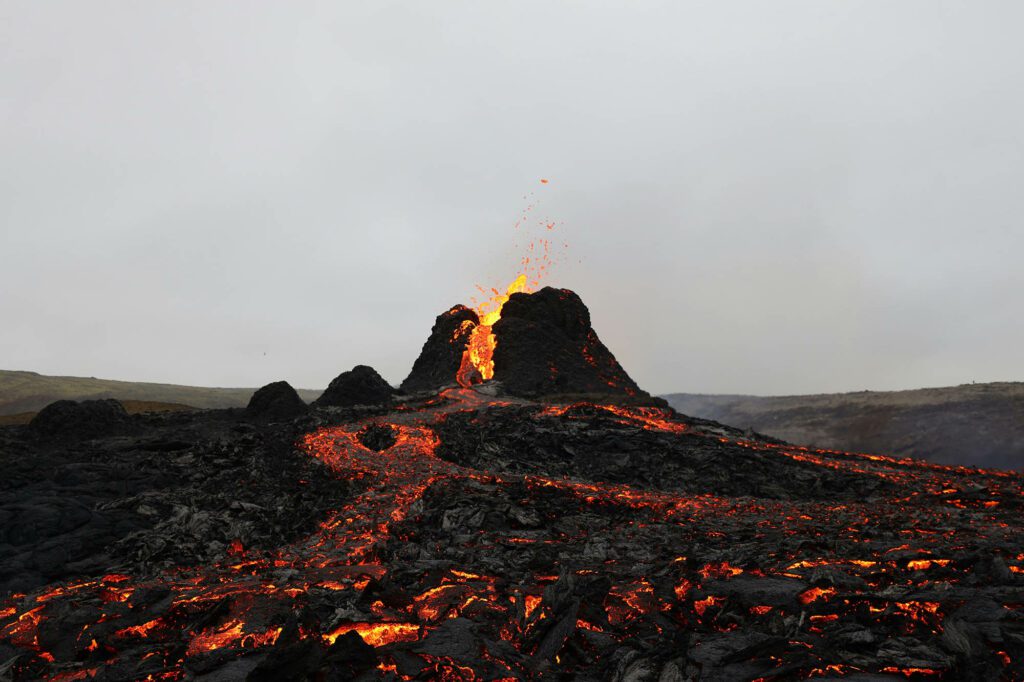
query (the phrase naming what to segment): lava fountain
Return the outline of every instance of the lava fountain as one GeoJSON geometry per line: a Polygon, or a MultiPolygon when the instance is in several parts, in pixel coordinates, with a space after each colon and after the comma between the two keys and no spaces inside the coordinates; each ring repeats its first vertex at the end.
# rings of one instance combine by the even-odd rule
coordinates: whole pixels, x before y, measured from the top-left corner
{"type": "MultiPolygon", "coordinates": [[[[493,296],[478,306],[476,310],[480,322],[473,328],[456,377],[459,384],[464,387],[493,378],[494,372],[493,353],[497,343],[491,327],[500,319],[502,306],[515,293],[531,293],[526,274],[520,274],[506,289],[504,293],[492,288],[493,296]]],[[[473,323],[468,321],[464,325],[470,325],[473,323]]]]}

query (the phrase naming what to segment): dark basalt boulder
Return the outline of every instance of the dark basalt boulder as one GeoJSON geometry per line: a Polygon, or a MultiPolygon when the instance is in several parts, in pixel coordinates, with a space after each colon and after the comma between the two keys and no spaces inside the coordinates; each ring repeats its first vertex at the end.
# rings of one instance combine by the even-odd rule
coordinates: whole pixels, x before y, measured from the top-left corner
{"type": "Polygon", "coordinates": [[[246,408],[246,415],[252,418],[275,420],[289,420],[304,414],[308,411],[307,406],[292,386],[287,381],[278,381],[266,385],[256,391],[250,400],[246,408]]]}
{"type": "Polygon", "coordinates": [[[546,287],[533,294],[513,294],[503,306],[501,318],[493,328],[497,343],[494,353],[495,378],[503,382],[505,389],[512,394],[527,396],[567,393],[585,393],[633,396],[647,396],[628,375],[612,354],[600,340],[591,325],[589,311],[578,295],[570,290],[546,287]]]}
{"type": "Polygon", "coordinates": [[[82,438],[89,438],[107,435],[116,431],[127,423],[128,415],[121,403],[113,399],[80,401],[62,400],[52,403],[41,410],[29,423],[29,430],[39,436],[68,436],[82,438]]]}
{"type": "Polygon", "coordinates": [[[461,305],[456,305],[436,318],[430,334],[413,366],[411,373],[401,384],[402,391],[411,392],[434,390],[445,385],[455,383],[458,371],[473,328],[479,323],[479,318],[473,310],[461,305]]]}
{"type": "Polygon", "coordinates": [[[333,380],[324,392],[312,405],[321,407],[330,406],[347,407],[357,405],[376,405],[389,403],[397,391],[371,367],[363,365],[359,365],[350,370],[341,374],[333,380]]]}

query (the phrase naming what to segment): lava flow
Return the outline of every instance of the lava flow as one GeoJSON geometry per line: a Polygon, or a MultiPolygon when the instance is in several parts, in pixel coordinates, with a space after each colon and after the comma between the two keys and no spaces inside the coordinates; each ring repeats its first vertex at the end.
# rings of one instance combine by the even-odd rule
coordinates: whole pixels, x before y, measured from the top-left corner
{"type": "Polygon", "coordinates": [[[303,651],[311,666],[339,665],[369,679],[531,679],[553,670],[582,675],[591,670],[620,680],[632,666],[696,672],[696,679],[799,679],[866,672],[903,678],[962,677],[967,661],[1011,679],[1021,671],[1022,629],[1021,478],[1016,475],[964,470],[870,456],[807,450],[745,439],[705,424],[686,424],[665,410],[579,403],[544,407],[519,399],[489,400],[470,389],[452,389],[416,408],[308,433],[301,446],[338,477],[362,486],[307,539],[274,552],[245,552],[216,566],[185,568],[150,577],[104,576],[13,596],[0,612],[3,643],[21,653],[14,668],[19,679],[189,679],[225,666],[250,679],[277,679],[288,651],[303,651]],[[761,483],[765,497],[732,496],[696,489],[687,469],[723,456],[748,470],[735,484],[757,477],[756,466],[771,465],[782,478],[761,483]],[[637,465],[624,472],[604,452],[627,435],[649,453],[676,452],[657,472],[637,465]],[[843,481],[849,494],[796,495],[810,481],[843,481]],[[996,630],[972,631],[979,610],[992,608],[996,630]],[[386,430],[386,448],[367,447],[368,429],[386,430]],[[565,457],[565,449],[591,448],[590,458],[565,457]],[[986,649],[963,649],[946,631],[986,649]],[[561,434],[555,441],[534,441],[536,433],[561,434]]]}
{"type": "Polygon", "coordinates": [[[502,307],[512,294],[529,292],[526,274],[520,274],[506,289],[504,293],[492,288],[492,297],[477,308],[479,323],[473,326],[471,322],[463,323],[472,327],[466,349],[463,354],[461,362],[456,378],[460,386],[467,387],[479,382],[492,379],[494,375],[493,354],[497,343],[491,327],[500,319],[502,307]]]}

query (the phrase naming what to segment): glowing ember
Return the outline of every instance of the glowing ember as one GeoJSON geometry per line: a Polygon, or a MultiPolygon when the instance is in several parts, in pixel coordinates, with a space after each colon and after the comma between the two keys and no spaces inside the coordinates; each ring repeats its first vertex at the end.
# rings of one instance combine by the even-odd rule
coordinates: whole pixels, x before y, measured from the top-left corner
{"type": "Polygon", "coordinates": [[[802,604],[809,604],[820,599],[824,599],[826,600],[836,593],[836,588],[825,588],[813,587],[800,594],[799,599],[802,604]]]}
{"type": "Polygon", "coordinates": [[[114,634],[119,637],[147,637],[151,631],[160,626],[160,619],[154,619],[140,625],[132,626],[119,630],[114,634]]]}
{"type": "Polygon", "coordinates": [[[908,562],[908,568],[912,570],[927,570],[934,566],[943,567],[947,566],[950,562],[949,560],[941,559],[926,559],[922,560],[912,560],[908,562]]]}
{"type": "Polygon", "coordinates": [[[188,647],[187,654],[191,656],[204,652],[238,644],[243,648],[252,648],[264,646],[274,643],[281,632],[281,627],[273,628],[265,632],[257,633],[245,633],[246,625],[242,620],[233,620],[219,627],[201,633],[194,638],[188,647]]]}
{"type": "Polygon", "coordinates": [[[420,637],[422,632],[422,627],[412,623],[354,623],[340,626],[328,634],[324,636],[325,640],[332,644],[341,635],[354,631],[368,644],[375,647],[397,642],[417,641],[420,637]]]}

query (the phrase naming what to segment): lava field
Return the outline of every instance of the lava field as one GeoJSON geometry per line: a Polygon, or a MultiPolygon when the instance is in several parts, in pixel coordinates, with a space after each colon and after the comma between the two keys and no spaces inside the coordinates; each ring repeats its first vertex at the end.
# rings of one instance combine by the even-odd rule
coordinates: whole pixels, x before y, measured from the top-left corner
{"type": "Polygon", "coordinates": [[[456,309],[441,316],[424,350],[414,383],[459,375],[464,384],[397,394],[365,367],[346,374],[309,410],[293,399],[288,385],[270,385],[246,410],[126,417],[114,405],[65,406],[27,427],[0,429],[1,463],[12,475],[0,488],[4,558],[0,564],[0,680],[504,680],[563,679],[663,682],[690,680],[1024,680],[1024,478],[1017,473],[939,466],[917,460],[801,448],[672,412],[639,392],[580,317],[549,312],[572,297],[550,294],[540,300],[548,313],[518,325],[557,350],[523,371],[519,391],[502,389],[502,373],[518,372],[512,354],[490,358],[494,380],[460,362],[482,322],[456,309]],[[612,389],[604,399],[561,400],[554,389],[592,393],[599,380],[612,389]],[[570,371],[557,358],[589,348],[570,371]],[[447,352],[438,339],[462,344],[447,352]]]}

